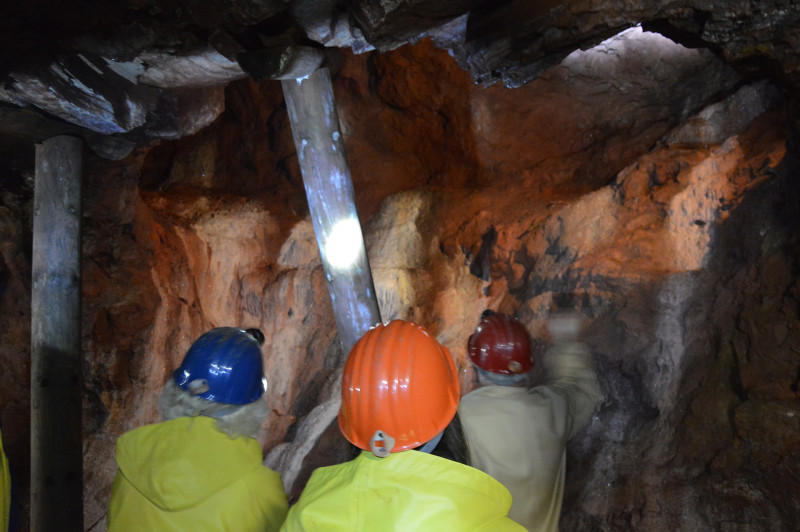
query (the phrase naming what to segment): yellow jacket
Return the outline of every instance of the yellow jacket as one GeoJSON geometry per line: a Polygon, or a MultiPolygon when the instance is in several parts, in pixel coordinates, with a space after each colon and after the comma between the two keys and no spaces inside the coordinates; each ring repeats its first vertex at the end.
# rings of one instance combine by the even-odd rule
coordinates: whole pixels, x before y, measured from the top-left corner
{"type": "Polygon", "coordinates": [[[590,418],[603,397],[588,349],[583,343],[569,342],[555,345],[544,355],[543,362],[548,375],[546,384],[529,389],[503,386],[486,386],[476,389],[462,398],[458,409],[469,447],[471,464],[501,482],[512,493],[513,503],[508,516],[526,527],[531,532],[554,532],[558,530],[566,470],[566,444],[590,418]]]}
{"type": "Polygon", "coordinates": [[[6,532],[8,530],[10,515],[11,491],[11,482],[9,466],[2,442],[2,435],[0,432],[0,463],[0,505],[2,505],[2,523],[0,523],[2,532],[6,532]]]}
{"type": "Polygon", "coordinates": [[[199,416],[181,418],[136,429],[123,435],[117,443],[116,458],[119,469],[113,485],[108,515],[108,531],[229,531],[243,532],[256,531],[277,531],[286,516],[288,505],[279,474],[262,465],[262,450],[256,439],[245,437],[231,438],[216,428],[216,419],[199,416]]]}
{"type": "Polygon", "coordinates": [[[412,450],[392,454],[386,458],[378,458],[366,450],[352,461],[315,470],[296,505],[292,507],[281,531],[414,532],[468,531],[505,532],[524,532],[524,528],[510,520],[506,515],[511,503],[511,498],[507,490],[495,480],[478,470],[443,458],[412,450]]]}

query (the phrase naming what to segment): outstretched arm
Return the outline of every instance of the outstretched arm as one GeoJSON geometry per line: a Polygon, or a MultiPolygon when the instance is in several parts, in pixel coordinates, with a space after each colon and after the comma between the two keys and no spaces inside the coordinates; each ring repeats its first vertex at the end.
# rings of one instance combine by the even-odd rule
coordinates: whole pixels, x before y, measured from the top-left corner
{"type": "Polygon", "coordinates": [[[543,359],[543,364],[547,372],[546,385],[565,399],[567,411],[567,425],[565,429],[567,439],[572,438],[589,419],[603,398],[593,361],[588,347],[579,340],[582,323],[581,317],[577,313],[553,315],[548,321],[548,329],[555,343],[546,353],[543,359]]]}

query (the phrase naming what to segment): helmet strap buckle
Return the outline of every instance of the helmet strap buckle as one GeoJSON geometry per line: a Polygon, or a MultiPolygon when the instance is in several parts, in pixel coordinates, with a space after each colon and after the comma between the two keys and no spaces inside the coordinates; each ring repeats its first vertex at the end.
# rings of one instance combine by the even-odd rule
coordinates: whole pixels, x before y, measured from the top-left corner
{"type": "Polygon", "coordinates": [[[384,458],[389,456],[392,448],[395,446],[395,439],[381,430],[377,430],[369,441],[371,452],[377,457],[384,458]]]}
{"type": "Polygon", "coordinates": [[[434,438],[430,440],[418,449],[421,453],[422,452],[430,454],[437,446],[442,438],[444,431],[444,430],[437,434],[434,438]]]}

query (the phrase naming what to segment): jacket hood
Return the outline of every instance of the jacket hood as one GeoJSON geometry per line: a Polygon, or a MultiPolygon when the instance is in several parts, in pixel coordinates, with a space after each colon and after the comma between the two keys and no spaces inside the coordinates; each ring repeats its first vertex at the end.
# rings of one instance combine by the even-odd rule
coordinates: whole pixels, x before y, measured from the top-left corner
{"type": "Polygon", "coordinates": [[[181,418],[136,429],[125,434],[118,440],[116,454],[119,471],[132,486],[155,505],[165,510],[176,511],[195,506],[234,482],[251,469],[254,462],[260,463],[262,459],[261,447],[255,439],[246,437],[233,439],[216,428],[216,419],[199,416],[181,418]]]}
{"type": "Polygon", "coordinates": [[[511,504],[511,497],[507,489],[488,475],[476,469],[442,458],[417,451],[411,450],[392,454],[386,458],[378,458],[364,450],[355,460],[334,466],[319,468],[314,472],[297,504],[291,509],[283,530],[364,532],[375,530],[469,530],[475,532],[524,532],[524,528],[506,517],[511,504]]]}

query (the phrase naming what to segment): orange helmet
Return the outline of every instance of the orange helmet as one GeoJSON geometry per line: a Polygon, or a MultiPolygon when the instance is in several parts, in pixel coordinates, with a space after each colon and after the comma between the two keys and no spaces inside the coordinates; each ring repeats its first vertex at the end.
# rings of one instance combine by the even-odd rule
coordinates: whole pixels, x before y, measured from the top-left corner
{"type": "Polygon", "coordinates": [[[532,369],[533,363],[530,338],[525,326],[515,318],[504,314],[485,311],[480,322],[473,335],[468,338],[468,351],[470,359],[475,365],[489,372],[507,375],[514,375],[526,373],[532,369]]]}
{"type": "Polygon", "coordinates": [[[338,418],[340,430],[347,440],[359,448],[372,451],[379,456],[415,448],[437,436],[450,422],[456,414],[460,395],[458,375],[452,356],[424,327],[413,322],[396,320],[375,326],[362,336],[353,347],[345,365],[342,384],[342,402],[338,418]]]}

